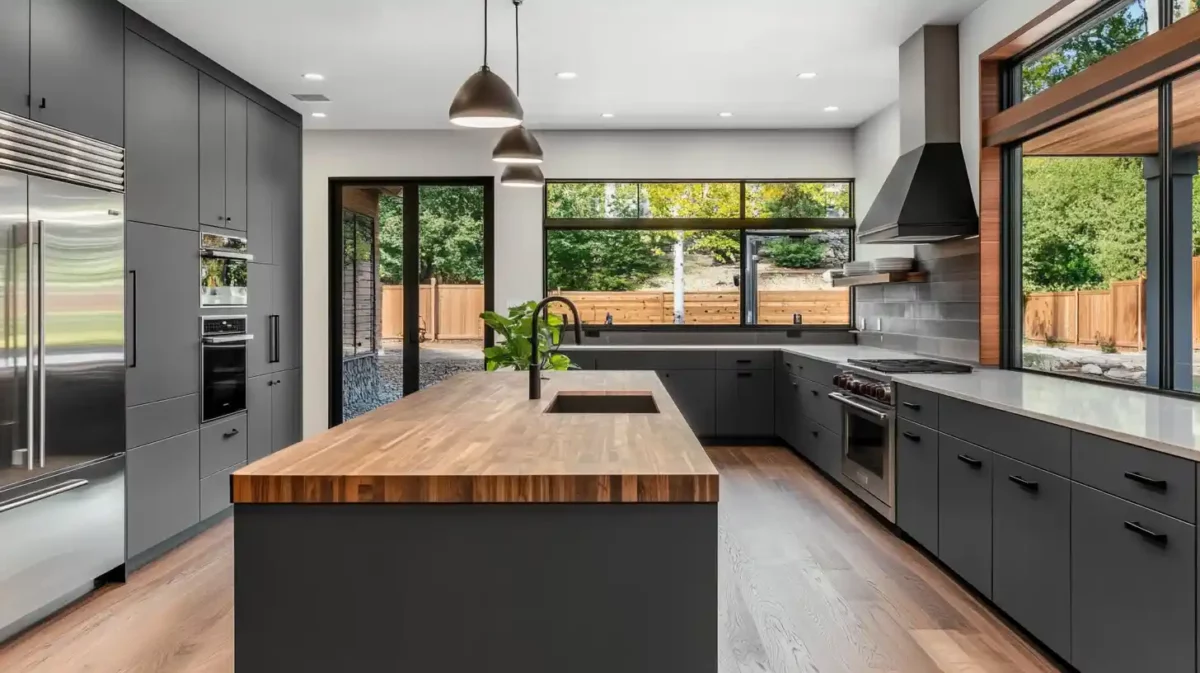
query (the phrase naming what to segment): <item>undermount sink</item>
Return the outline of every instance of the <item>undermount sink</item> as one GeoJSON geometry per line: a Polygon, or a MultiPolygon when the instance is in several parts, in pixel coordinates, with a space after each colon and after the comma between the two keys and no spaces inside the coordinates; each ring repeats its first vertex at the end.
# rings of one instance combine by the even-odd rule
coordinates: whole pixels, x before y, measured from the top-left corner
{"type": "Polygon", "coordinates": [[[659,413],[659,409],[652,395],[648,392],[625,392],[619,391],[601,392],[563,392],[558,394],[543,413],[560,414],[644,414],[659,413]]]}

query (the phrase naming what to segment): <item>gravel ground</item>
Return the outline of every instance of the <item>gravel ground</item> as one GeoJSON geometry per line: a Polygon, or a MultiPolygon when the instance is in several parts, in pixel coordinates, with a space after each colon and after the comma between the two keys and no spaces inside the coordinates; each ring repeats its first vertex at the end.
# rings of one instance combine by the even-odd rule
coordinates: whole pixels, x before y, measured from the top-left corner
{"type": "MultiPolygon", "coordinates": [[[[346,420],[370,411],[378,407],[392,402],[402,397],[403,367],[403,358],[400,352],[389,351],[379,358],[380,378],[380,385],[378,393],[373,403],[366,402],[344,409],[343,414],[346,420]]],[[[419,378],[421,388],[426,388],[462,372],[484,370],[484,362],[482,358],[449,357],[445,358],[437,357],[436,352],[427,354],[423,352],[421,362],[419,378]]]]}

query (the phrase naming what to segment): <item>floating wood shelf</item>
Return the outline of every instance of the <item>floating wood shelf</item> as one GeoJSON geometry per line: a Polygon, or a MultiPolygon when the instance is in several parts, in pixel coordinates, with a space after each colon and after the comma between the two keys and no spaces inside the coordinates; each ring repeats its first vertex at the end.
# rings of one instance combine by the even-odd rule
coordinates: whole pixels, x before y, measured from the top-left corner
{"type": "Polygon", "coordinates": [[[870,285],[902,283],[916,283],[928,281],[928,272],[892,272],[833,278],[833,287],[848,287],[870,285]]]}

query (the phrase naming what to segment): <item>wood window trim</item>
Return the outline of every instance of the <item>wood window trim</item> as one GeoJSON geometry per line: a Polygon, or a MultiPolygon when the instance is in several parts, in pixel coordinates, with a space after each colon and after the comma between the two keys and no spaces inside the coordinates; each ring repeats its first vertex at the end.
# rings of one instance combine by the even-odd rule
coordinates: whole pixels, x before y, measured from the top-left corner
{"type": "Polygon", "coordinates": [[[1001,147],[987,143],[989,132],[995,130],[993,118],[1000,114],[1005,62],[1032,47],[1093,9],[1105,0],[1060,0],[981,54],[979,64],[980,167],[979,171],[980,225],[980,363],[986,365],[1000,365],[1001,356],[1002,236],[1001,202],[1002,198],[1002,154],[1001,147]]]}

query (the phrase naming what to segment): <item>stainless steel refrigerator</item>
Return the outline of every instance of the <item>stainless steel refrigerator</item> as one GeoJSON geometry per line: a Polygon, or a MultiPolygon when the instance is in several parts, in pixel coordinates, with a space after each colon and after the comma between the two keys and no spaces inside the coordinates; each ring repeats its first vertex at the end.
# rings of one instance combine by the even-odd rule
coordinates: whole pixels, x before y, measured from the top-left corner
{"type": "Polygon", "coordinates": [[[125,490],[124,185],[124,150],[0,112],[0,426],[0,641],[89,589],[97,579],[125,562],[125,490]]]}

